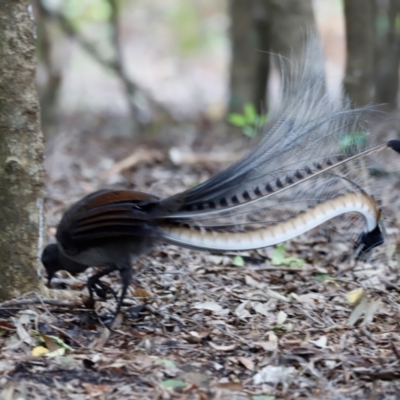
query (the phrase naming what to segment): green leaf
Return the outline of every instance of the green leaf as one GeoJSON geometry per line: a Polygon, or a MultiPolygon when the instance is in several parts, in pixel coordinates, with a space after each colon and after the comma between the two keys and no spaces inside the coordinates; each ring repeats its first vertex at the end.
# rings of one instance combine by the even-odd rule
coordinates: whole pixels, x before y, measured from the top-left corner
{"type": "Polygon", "coordinates": [[[162,381],[160,385],[166,388],[173,388],[171,389],[185,387],[188,385],[183,381],[171,379],[163,381],[162,381]]]}
{"type": "Polygon", "coordinates": [[[367,138],[367,134],[364,132],[356,132],[349,134],[342,137],[340,141],[340,150],[343,152],[347,152],[353,148],[354,147],[364,147],[366,144],[367,138]]]}
{"type": "Polygon", "coordinates": [[[108,1],[102,0],[68,0],[63,3],[63,7],[62,11],[65,16],[73,23],[85,22],[90,21],[95,21],[104,22],[109,20],[111,13],[111,7],[108,1]]]}
{"type": "Polygon", "coordinates": [[[323,283],[328,284],[333,284],[339,287],[339,286],[334,277],[332,277],[328,274],[316,274],[315,277],[315,279],[323,283]]]}
{"type": "Polygon", "coordinates": [[[255,124],[258,127],[262,127],[266,124],[268,119],[268,115],[266,114],[262,114],[264,115],[257,116],[255,124]]]}
{"type": "MultiPolygon", "coordinates": [[[[46,335],[46,336],[54,341],[60,347],[70,351],[74,351],[74,349],[65,343],[63,340],[56,336],[50,335],[46,335]]],[[[30,332],[32,336],[37,337],[42,342],[44,342],[43,337],[42,337],[40,332],[35,330],[31,330],[30,332]]]]}
{"type": "Polygon", "coordinates": [[[228,115],[228,122],[235,126],[241,127],[245,127],[247,124],[247,122],[245,116],[238,113],[232,113],[228,115]]]}
{"type": "Polygon", "coordinates": [[[395,30],[397,34],[400,32],[400,14],[397,14],[395,20],[395,30]]]}
{"type": "Polygon", "coordinates": [[[48,335],[57,345],[65,349],[72,351],[74,351],[75,350],[64,342],[64,341],[57,337],[56,336],[48,335]]]}
{"type": "Polygon", "coordinates": [[[284,243],[279,245],[278,246],[277,245],[272,254],[271,263],[274,265],[281,265],[281,263],[285,258],[285,254],[286,252],[284,243]]]}
{"type": "Polygon", "coordinates": [[[245,126],[242,130],[245,136],[247,136],[251,138],[254,138],[256,135],[256,129],[250,126],[245,126]]]}
{"type": "Polygon", "coordinates": [[[46,353],[45,356],[46,357],[50,358],[61,357],[65,355],[66,349],[61,347],[56,350],[46,353]]]}
{"type": "Polygon", "coordinates": [[[256,120],[257,116],[257,111],[253,103],[246,103],[244,106],[244,115],[248,124],[254,124],[256,120]]]}
{"type": "Polygon", "coordinates": [[[236,256],[232,259],[232,264],[236,266],[243,267],[245,264],[244,258],[239,255],[238,255],[236,256]]]}
{"type": "Polygon", "coordinates": [[[156,365],[162,365],[166,367],[172,368],[176,368],[176,366],[174,362],[170,360],[161,358],[157,359],[156,359],[154,363],[156,365]]]}
{"type": "Polygon", "coordinates": [[[332,277],[328,274],[317,274],[314,276],[316,280],[320,281],[324,281],[332,279],[330,278],[332,277]]]}
{"type": "Polygon", "coordinates": [[[277,246],[274,250],[272,254],[271,260],[271,264],[279,266],[280,265],[284,265],[296,267],[301,267],[305,262],[304,260],[294,257],[285,257],[286,250],[284,244],[282,244],[277,246]]]}

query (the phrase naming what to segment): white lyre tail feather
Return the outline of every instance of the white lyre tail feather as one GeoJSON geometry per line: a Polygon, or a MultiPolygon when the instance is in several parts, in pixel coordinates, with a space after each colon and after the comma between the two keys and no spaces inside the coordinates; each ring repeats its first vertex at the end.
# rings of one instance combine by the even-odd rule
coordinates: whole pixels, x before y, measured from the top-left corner
{"type": "Polygon", "coordinates": [[[166,224],[161,227],[163,239],[170,243],[189,248],[228,251],[236,250],[240,251],[261,248],[277,244],[289,240],[310,230],[337,216],[353,212],[362,214],[365,219],[367,232],[373,231],[378,225],[380,213],[374,200],[366,194],[362,193],[349,193],[327,201],[303,212],[294,217],[274,225],[243,232],[222,232],[218,229],[208,228],[210,229],[181,226],[175,226],[171,224],[166,224]]]}

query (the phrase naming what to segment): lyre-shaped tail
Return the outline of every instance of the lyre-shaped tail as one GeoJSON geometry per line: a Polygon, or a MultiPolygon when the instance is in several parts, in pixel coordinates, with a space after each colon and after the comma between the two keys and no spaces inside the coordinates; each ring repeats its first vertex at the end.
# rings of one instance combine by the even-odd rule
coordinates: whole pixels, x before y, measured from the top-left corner
{"type": "Polygon", "coordinates": [[[200,185],[162,201],[161,207],[170,210],[159,218],[164,240],[178,245],[200,249],[229,250],[245,250],[269,246],[295,237],[335,217],[349,213],[358,213],[364,216],[366,223],[365,231],[359,236],[358,245],[365,252],[383,241],[379,228],[380,213],[374,198],[366,191],[365,180],[368,174],[365,168],[365,160],[373,154],[388,148],[399,152],[400,142],[396,140],[366,150],[367,133],[364,124],[367,114],[373,108],[352,109],[346,97],[342,96],[333,99],[326,92],[321,43],[312,36],[307,43],[306,56],[308,61],[291,76],[283,80],[280,100],[269,113],[267,126],[263,128],[261,139],[255,148],[245,157],[200,185]]]}

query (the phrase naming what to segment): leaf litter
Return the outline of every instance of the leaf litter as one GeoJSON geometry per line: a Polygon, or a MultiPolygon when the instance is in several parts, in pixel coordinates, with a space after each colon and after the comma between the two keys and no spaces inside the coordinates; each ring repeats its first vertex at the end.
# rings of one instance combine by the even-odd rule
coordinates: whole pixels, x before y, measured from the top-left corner
{"type": "MultiPolygon", "coordinates": [[[[191,399],[268,399],[311,398],[334,399],[395,398],[400,391],[400,352],[398,265],[396,243],[399,231],[398,221],[393,221],[389,227],[388,247],[380,251],[381,258],[355,267],[342,256],[352,248],[346,236],[332,243],[318,230],[276,248],[224,255],[203,253],[162,245],[134,264],[135,274],[123,312],[113,330],[106,327],[116,305],[114,299],[97,299],[95,310],[88,310],[83,303],[87,295],[85,283],[93,268],[75,278],[59,271],[52,289],[71,294],[70,308],[67,302],[38,301],[28,298],[26,303],[4,303],[0,308],[0,399],[24,398],[191,399]]],[[[219,162],[202,164],[179,162],[169,160],[167,151],[153,149],[149,156],[135,156],[135,149],[126,148],[131,161],[113,170],[108,163],[102,171],[96,160],[103,155],[108,159],[112,156],[112,143],[87,138],[84,146],[71,143],[70,148],[97,156],[81,157],[72,165],[64,148],[55,149],[48,159],[48,182],[46,196],[49,241],[53,237],[56,225],[65,207],[90,191],[103,187],[106,178],[112,187],[122,186],[163,195],[169,195],[205,179],[222,167],[219,162]],[[83,148],[94,144],[97,150],[89,152],[83,148]]],[[[212,150],[222,159],[233,159],[225,144],[212,150]]],[[[104,277],[104,283],[119,288],[118,275],[104,277]]],[[[122,158],[115,155],[115,163],[122,158]]]]}

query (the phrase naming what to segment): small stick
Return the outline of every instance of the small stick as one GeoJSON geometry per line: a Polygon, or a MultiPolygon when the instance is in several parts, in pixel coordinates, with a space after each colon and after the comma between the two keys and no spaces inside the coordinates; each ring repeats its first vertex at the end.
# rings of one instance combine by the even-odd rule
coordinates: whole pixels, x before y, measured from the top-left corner
{"type": "Polygon", "coordinates": [[[63,307],[76,307],[82,305],[79,302],[63,301],[60,300],[47,298],[48,299],[37,298],[33,299],[13,300],[0,303],[0,309],[5,309],[20,306],[36,304],[46,304],[63,307]]]}

